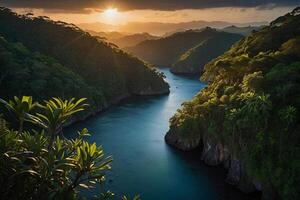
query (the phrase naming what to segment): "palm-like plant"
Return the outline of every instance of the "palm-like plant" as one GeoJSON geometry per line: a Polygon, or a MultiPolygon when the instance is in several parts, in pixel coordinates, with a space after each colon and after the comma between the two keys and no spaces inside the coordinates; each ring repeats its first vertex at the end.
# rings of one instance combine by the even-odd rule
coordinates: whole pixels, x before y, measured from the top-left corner
{"type": "MultiPolygon", "coordinates": [[[[41,132],[23,132],[20,134],[9,130],[5,125],[5,121],[0,119],[0,124],[2,128],[0,130],[0,186],[0,199],[85,199],[80,197],[85,194],[80,194],[81,188],[90,189],[102,184],[105,179],[106,172],[110,169],[110,165],[112,161],[112,157],[105,157],[102,147],[95,144],[90,144],[85,141],[84,137],[89,135],[87,129],[80,131],[78,138],[70,140],[57,137],[51,151],[46,150],[49,138],[41,132]]],[[[113,193],[108,191],[103,193],[100,191],[100,197],[107,197],[105,199],[112,197],[113,193]]]]}
{"type": "Polygon", "coordinates": [[[19,121],[19,126],[18,133],[20,134],[23,130],[23,125],[26,118],[26,115],[31,112],[34,108],[38,106],[38,103],[34,102],[31,96],[24,96],[21,98],[19,98],[15,96],[14,98],[14,102],[13,100],[9,100],[8,102],[0,98],[0,103],[4,104],[6,108],[16,116],[18,121],[19,121]]]}
{"type": "Polygon", "coordinates": [[[49,135],[51,137],[49,145],[50,148],[56,136],[60,133],[62,133],[62,128],[63,126],[72,115],[79,112],[85,110],[83,109],[89,105],[85,104],[86,98],[82,98],[78,100],[75,100],[75,98],[73,98],[69,100],[65,100],[65,101],[59,98],[52,98],[52,99],[48,101],[44,101],[45,105],[38,106],[42,109],[43,113],[37,113],[34,115],[28,114],[27,116],[29,121],[37,125],[46,130],[46,131],[49,135]]]}

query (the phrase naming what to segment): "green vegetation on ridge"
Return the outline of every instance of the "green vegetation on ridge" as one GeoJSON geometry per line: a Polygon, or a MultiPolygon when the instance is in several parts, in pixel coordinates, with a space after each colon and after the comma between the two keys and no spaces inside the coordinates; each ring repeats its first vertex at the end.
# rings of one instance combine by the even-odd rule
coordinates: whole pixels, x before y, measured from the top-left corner
{"type": "MultiPolygon", "coordinates": [[[[14,49],[6,49],[7,53],[12,52],[12,58],[11,63],[17,62],[26,64],[28,58],[24,54],[32,54],[33,57],[31,62],[35,64],[33,67],[30,63],[23,69],[30,68],[37,69],[43,67],[40,63],[44,64],[43,77],[36,81],[34,86],[43,88],[47,86],[44,80],[51,79],[54,74],[61,70],[65,76],[64,80],[72,76],[71,80],[65,86],[72,85],[75,87],[69,90],[71,96],[89,97],[90,102],[95,109],[100,109],[125,97],[132,95],[147,95],[168,93],[169,89],[168,84],[164,82],[163,77],[153,69],[140,60],[132,56],[104,41],[100,41],[96,38],[72,25],[60,21],[56,22],[52,21],[46,17],[32,17],[29,15],[19,15],[6,8],[0,8],[0,34],[10,43],[22,43],[29,51],[38,53],[21,52],[16,54],[14,49]],[[42,62],[36,62],[36,54],[44,54],[42,62]],[[53,65],[60,69],[55,71],[53,65]],[[56,72],[48,72],[48,70],[54,71],[56,72]]],[[[44,93],[48,98],[57,94],[60,95],[64,90],[56,91],[62,87],[54,88],[59,84],[63,84],[61,78],[54,79],[47,95],[44,93]]],[[[20,94],[25,91],[19,91],[18,87],[13,91],[9,91],[10,94],[1,91],[2,97],[12,97],[12,95],[20,94]]],[[[24,71],[15,71],[16,75],[24,71]]],[[[34,77],[28,77],[34,80],[39,78],[34,77]]],[[[30,76],[33,74],[27,73],[30,76]]],[[[24,88],[29,91],[29,88],[24,88]]]]}
{"type": "Polygon", "coordinates": [[[175,73],[184,74],[201,74],[203,71],[205,63],[206,64],[213,59],[221,55],[226,51],[236,42],[242,38],[242,36],[236,34],[232,34],[220,33],[220,34],[212,37],[205,40],[195,47],[189,50],[181,56],[179,60],[171,67],[171,72],[175,73]]]}
{"type": "Polygon", "coordinates": [[[261,30],[264,26],[252,26],[240,27],[232,25],[233,26],[229,26],[222,29],[221,30],[225,32],[232,33],[240,34],[246,36],[247,36],[253,33],[253,32],[261,30]]]}
{"type": "Polygon", "coordinates": [[[2,37],[0,37],[0,89],[2,98],[10,98],[16,95],[20,96],[24,94],[31,96],[35,96],[38,101],[53,96],[58,96],[64,98],[78,97],[99,98],[100,103],[103,95],[102,93],[97,94],[97,90],[90,87],[86,84],[82,77],[76,74],[69,69],[63,66],[54,59],[39,53],[34,53],[30,51],[20,43],[9,43],[2,37]]]}
{"type": "Polygon", "coordinates": [[[109,40],[113,43],[117,45],[121,48],[124,48],[134,46],[138,44],[147,40],[152,40],[157,39],[160,37],[153,36],[147,33],[137,33],[135,34],[125,35],[125,36],[115,39],[109,40]]]}
{"type": "Polygon", "coordinates": [[[148,33],[137,33],[133,34],[120,32],[98,32],[90,30],[86,30],[92,35],[95,36],[100,37],[101,40],[105,39],[110,42],[117,45],[118,47],[123,48],[129,47],[137,45],[137,44],[147,40],[158,39],[159,37],[151,35],[148,33]]]}
{"type": "Polygon", "coordinates": [[[157,65],[172,67],[172,72],[177,73],[198,73],[202,71],[204,64],[228,50],[230,46],[243,37],[241,35],[222,32],[208,27],[200,30],[189,30],[182,32],[175,33],[167,37],[154,40],[147,40],[135,46],[127,48],[125,49],[128,51],[150,63],[157,65]],[[219,41],[217,45],[215,44],[219,41]]]}
{"type": "Polygon", "coordinates": [[[185,103],[170,120],[170,130],[166,138],[175,137],[193,144],[200,143],[201,138],[210,138],[223,144],[230,150],[231,156],[240,160],[244,167],[248,176],[261,182],[264,196],[272,194],[276,199],[300,199],[300,133],[300,53],[300,8],[279,18],[260,31],[252,34],[239,42],[223,55],[212,61],[205,66],[205,71],[201,78],[210,84],[190,101],[185,103]]]}

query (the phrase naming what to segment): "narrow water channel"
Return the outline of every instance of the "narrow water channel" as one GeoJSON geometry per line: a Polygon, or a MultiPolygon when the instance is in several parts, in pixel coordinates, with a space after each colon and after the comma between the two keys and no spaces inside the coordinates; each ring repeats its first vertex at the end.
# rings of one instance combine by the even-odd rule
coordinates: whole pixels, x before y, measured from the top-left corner
{"type": "Polygon", "coordinates": [[[125,194],[131,197],[138,193],[143,200],[204,200],[227,199],[252,199],[252,197],[246,196],[233,187],[224,183],[225,173],[221,167],[214,168],[206,166],[200,161],[200,154],[197,150],[193,152],[187,153],[180,152],[168,146],[164,140],[164,135],[168,131],[169,119],[185,100],[191,99],[205,85],[200,82],[197,77],[189,77],[177,76],[169,72],[168,68],[159,69],[166,74],[166,81],[171,85],[171,92],[168,96],[140,98],[136,100],[131,100],[120,105],[114,107],[82,123],[76,124],[67,130],[68,136],[75,135],[76,131],[85,127],[89,129],[93,134],[88,140],[102,145],[107,155],[112,155],[114,160],[112,166],[112,171],[108,174],[107,181],[108,186],[118,195],[125,194]]]}

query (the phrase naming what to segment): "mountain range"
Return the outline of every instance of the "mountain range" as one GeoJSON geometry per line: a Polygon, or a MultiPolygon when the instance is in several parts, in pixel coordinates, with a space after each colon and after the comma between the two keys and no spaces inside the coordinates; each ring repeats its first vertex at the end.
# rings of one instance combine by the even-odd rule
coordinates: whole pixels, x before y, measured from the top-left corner
{"type": "Polygon", "coordinates": [[[158,39],[152,40],[147,40],[138,44],[138,45],[126,48],[125,50],[154,65],[172,67],[171,71],[174,73],[189,74],[198,74],[202,72],[204,65],[212,59],[215,58],[225,52],[233,44],[243,37],[238,34],[223,32],[209,27],[197,30],[189,30],[182,32],[175,33],[172,35],[158,39]]]}
{"type": "Polygon", "coordinates": [[[77,25],[83,29],[95,31],[100,32],[108,32],[115,31],[119,32],[138,33],[148,32],[149,34],[161,36],[169,32],[178,31],[178,30],[197,29],[203,28],[208,26],[214,28],[223,28],[234,25],[239,27],[256,26],[266,25],[269,22],[260,22],[238,23],[222,21],[208,21],[198,20],[200,21],[195,21],[175,23],[171,23],[149,22],[130,22],[126,24],[122,25],[112,25],[99,22],[91,23],[81,23],[77,25]]]}

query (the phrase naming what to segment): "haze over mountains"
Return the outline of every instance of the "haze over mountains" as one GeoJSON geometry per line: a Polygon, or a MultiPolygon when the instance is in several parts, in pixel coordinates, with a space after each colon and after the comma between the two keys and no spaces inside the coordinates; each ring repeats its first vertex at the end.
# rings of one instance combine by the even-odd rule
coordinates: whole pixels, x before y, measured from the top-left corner
{"type": "Polygon", "coordinates": [[[88,30],[87,30],[91,35],[99,37],[102,39],[105,39],[110,42],[116,45],[121,48],[124,48],[134,46],[146,40],[150,40],[159,39],[159,38],[160,37],[151,35],[148,33],[138,33],[132,34],[120,32],[99,32],[88,30]]]}
{"type": "Polygon", "coordinates": [[[130,22],[126,24],[122,25],[114,25],[97,22],[93,23],[84,23],[78,24],[79,27],[86,30],[90,30],[99,32],[103,31],[104,32],[108,32],[115,31],[120,32],[135,33],[139,33],[146,32],[153,35],[163,35],[169,32],[177,32],[178,30],[197,29],[203,28],[208,26],[214,28],[224,28],[230,26],[246,27],[249,26],[261,26],[269,23],[265,21],[258,22],[240,23],[229,22],[223,21],[210,21],[198,20],[200,21],[195,21],[175,23],[171,23],[149,22],[130,22]]]}
{"type": "Polygon", "coordinates": [[[138,44],[138,45],[127,48],[125,50],[152,64],[159,66],[168,66],[172,68],[171,71],[175,73],[188,74],[198,74],[202,72],[204,65],[212,59],[215,58],[225,52],[233,44],[243,37],[239,34],[223,32],[209,27],[202,29],[185,31],[176,33],[170,36],[154,40],[147,40],[138,44]]]}

